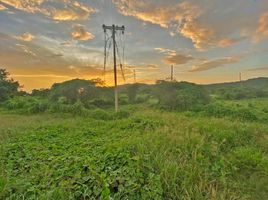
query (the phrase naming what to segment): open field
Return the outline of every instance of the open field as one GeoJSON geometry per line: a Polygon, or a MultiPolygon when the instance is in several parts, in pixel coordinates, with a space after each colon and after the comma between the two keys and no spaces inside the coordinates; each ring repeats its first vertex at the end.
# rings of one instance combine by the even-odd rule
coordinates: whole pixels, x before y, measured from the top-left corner
{"type": "Polygon", "coordinates": [[[255,199],[265,200],[268,195],[268,124],[265,120],[267,116],[267,98],[241,101],[220,101],[220,104],[225,106],[252,107],[253,112],[264,116],[260,119],[254,119],[233,115],[224,117],[200,112],[169,112],[146,106],[139,105],[123,107],[121,114],[114,115],[108,110],[100,112],[92,111],[85,116],[62,113],[52,114],[48,113],[38,114],[17,114],[2,110],[0,116],[1,161],[0,188],[0,199],[255,199]]]}

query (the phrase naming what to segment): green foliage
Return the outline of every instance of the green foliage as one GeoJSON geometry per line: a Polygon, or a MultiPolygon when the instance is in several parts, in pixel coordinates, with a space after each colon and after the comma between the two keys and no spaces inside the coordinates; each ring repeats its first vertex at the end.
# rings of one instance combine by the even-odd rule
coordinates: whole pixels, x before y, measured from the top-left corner
{"type": "Polygon", "coordinates": [[[40,113],[45,112],[48,108],[48,102],[44,100],[28,96],[27,97],[21,96],[17,96],[15,97],[10,99],[5,102],[4,107],[10,110],[12,110],[16,112],[25,113],[40,113]]]}
{"type": "MultiPolygon", "coordinates": [[[[183,113],[174,113],[136,106],[126,106],[118,113],[109,110],[95,109],[86,112],[86,118],[80,114],[74,115],[44,114],[28,116],[0,113],[2,122],[0,126],[1,137],[0,144],[2,148],[0,154],[1,163],[0,170],[0,199],[122,199],[250,199],[263,200],[267,195],[268,162],[267,157],[267,123],[260,121],[256,123],[245,123],[226,118],[200,117],[196,115],[188,116],[183,113]]],[[[68,109],[73,106],[78,110],[83,113],[84,108],[79,101],[72,105],[56,103],[68,109]]],[[[267,104],[263,102],[253,106],[261,110],[262,106],[267,104]]],[[[245,106],[250,103],[244,102],[245,106]]]]}
{"type": "Polygon", "coordinates": [[[240,87],[230,88],[221,88],[212,92],[220,99],[233,100],[237,100],[255,98],[264,97],[268,97],[268,91],[266,91],[263,89],[259,89],[241,86],[240,87]]]}
{"type": "Polygon", "coordinates": [[[36,89],[33,89],[31,95],[32,96],[34,96],[46,98],[49,96],[50,90],[48,89],[38,89],[40,90],[36,89]]]}
{"type": "Polygon", "coordinates": [[[78,101],[79,100],[83,102],[87,100],[94,99],[97,95],[98,91],[96,87],[97,84],[101,84],[102,83],[98,80],[90,80],[92,81],[77,79],[73,79],[75,80],[67,81],[62,83],[58,83],[53,85],[50,92],[51,98],[51,100],[55,102],[56,101],[60,98],[63,97],[67,99],[68,103],[74,103],[78,101]]]}
{"type": "Polygon", "coordinates": [[[170,109],[182,111],[189,110],[201,105],[207,104],[209,102],[209,98],[208,94],[204,88],[195,84],[184,82],[179,83],[177,82],[172,82],[160,81],[155,87],[155,96],[158,98],[160,106],[167,109],[170,109]]]}
{"type": "Polygon", "coordinates": [[[267,106],[266,104],[259,108],[255,107],[252,103],[243,104],[239,103],[232,103],[228,102],[218,101],[219,102],[214,102],[195,110],[196,111],[201,113],[207,116],[212,116],[220,118],[225,117],[229,117],[235,119],[247,121],[267,121],[268,119],[268,113],[266,113],[264,108],[267,106]]]}
{"type": "Polygon", "coordinates": [[[19,84],[18,82],[13,80],[12,78],[8,78],[9,74],[5,69],[1,69],[0,67],[0,102],[2,102],[13,96],[17,93],[18,93],[19,84]]]}
{"type": "Polygon", "coordinates": [[[130,103],[134,103],[136,100],[137,95],[139,87],[139,85],[137,84],[130,84],[132,85],[128,85],[126,90],[128,91],[126,91],[128,98],[128,100],[130,103]]]}

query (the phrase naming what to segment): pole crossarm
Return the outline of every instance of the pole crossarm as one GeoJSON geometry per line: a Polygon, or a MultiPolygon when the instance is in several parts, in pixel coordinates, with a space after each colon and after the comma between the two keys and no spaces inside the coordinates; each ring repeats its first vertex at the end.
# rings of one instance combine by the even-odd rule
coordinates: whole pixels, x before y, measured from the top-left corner
{"type": "Polygon", "coordinates": [[[114,31],[121,30],[124,34],[125,28],[125,26],[116,26],[118,25],[114,26],[116,25],[108,26],[107,26],[103,24],[103,28],[105,33],[107,29],[108,30],[113,30],[111,31],[116,30],[114,31]]]}

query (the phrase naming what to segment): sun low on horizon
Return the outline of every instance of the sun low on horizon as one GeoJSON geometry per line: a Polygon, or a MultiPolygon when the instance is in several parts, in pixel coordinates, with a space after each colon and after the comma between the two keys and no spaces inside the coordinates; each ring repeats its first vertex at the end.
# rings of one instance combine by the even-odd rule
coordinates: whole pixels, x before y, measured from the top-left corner
{"type": "Polygon", "coordinates": [[[135,69],[135,81],[142,83],[153,83],[157,80],[164,80],[170,77],[170,66],[174,65],[174,78],[179,81],[186,81],[205,84],[210,83],[236,81],[241,72],[243,79],[268,76],[268,0],[262,0],[187,0],[70,0],[0,0],[0,68],[6,69],[14,79],[20,82],[24,90],[29,91],[40,88],[47,88],[55,83],[76,78],[87,79],[99,78],[104,79],[108,85],[113,85],[113,73],[112,50],[110,43],[107,43],[108,55],[107,64],[105,74],[103,68],[105,39],[102,25],[112,25],[125,26],[125,32],[116,35],[117,43],[118,64],[123,63],[122,71],[118,66],[118,76],[119,84],[130,83],[134,82],[133,74],[135,69]]]}

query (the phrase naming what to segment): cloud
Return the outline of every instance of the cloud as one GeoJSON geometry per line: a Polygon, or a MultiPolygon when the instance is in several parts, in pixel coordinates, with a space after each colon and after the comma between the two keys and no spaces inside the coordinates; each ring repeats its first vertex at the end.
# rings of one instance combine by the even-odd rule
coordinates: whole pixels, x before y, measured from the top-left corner
{"type": "Polygon", "coordinates": [[[194,59],[191,55],[187,55],[181,54],[177,52],[174,50],[169,49],[165,48],[155,48],[155,50],[161,53],[165,54],[165,56],[163,60],[164,63],[174,65],[180,65],[185,64],[190,61],[194,59]]]}
{"type": "Polygon", "coordinates": [[[172,22],[177,23],[177,22],[181,22],[186,19],[193,18],[197,15],[199,14],[198,8],[187,2],[184,2],[173,5],[165,6],[167,5],[158,5],[151,2],[153,1],[136,0],[138,1],[120,0],[113,0],[117,8],[120,13],[126,16],[132,16],[137,18],[143,21],[152,23],[153,24],[157,24],[161,26],[161,27],[168,28],[171,24],[172,22]]]}
{"type": "Polygon", "coordinates": [[[268,67],[260,67],[256,68],[249,69],[246,71],[268,71],[268,67]]]}
{"type": "Polygon", "coordinates": [[[194,44],[195,48],[199,50],[204,50],[208,48],[213,45],[215,38],[215,33],[213,29],[208,27],[203,26],[199,24],[194,20],[193,19],[183,24],[182,27],[179,28],[179,32],[185,37],[191,39],[194,44]]]}
{"type": "Polygon", "coordinates": [[[154,50],[158,51],[158,52],[170,55],[172,54],[176,54],[176,51],[170,49],[164,48],[158,47],[160,48],[154,48],[154,50]]]}
{"type": "Polygon", "coordinates": [[[16,8],[16,9],[24,11],[30,13],[34,13],[38,12],[45,13],[45,10],[39,7],[43,4],[43,2],[46,0],[1,0],[2,3],[4,3],[9,6],[16,8]]]}
{"type": "Polygon", "coordinates": [[[0,11],[7,10],[7,9],[4,5],[0,4],[0,11]]]}
{"type": "Polygon", "coordinates": [[[227,64],[235,63],[239,61],[239,58],[237,57],[224,57],[226,58],[222,58],[213,60],[206,60],[201,63],[202,64],[194,65],[190,71],[188,72],[195,72],[204,71],[212,69],[219,67],[221,67],[227,64]]]}
{"type": "Polygon", "coordinates": [[[95,36],[91,33],[85,30],[84,26],[80,25],[75,25],[74,28],[73,32],[71,34],[73,39],[78,40],[84,40],[82,41],[92,40],[95,36]]]}
{"type": "Polygon", "coordinates": [[[72,3],[71,2],[67,3],[68,7],[67,7],[63,9],[55,9],[52,13],[52,17],[54,20],[61,21],[67,21],[80,20],[84,20],[89,18],[91,14],[92,14],[97,11],[96,10],[90,7],[76,1],[72,3]]]}
{"type": "Polygon", "coordinates": [[[22,35],[14,37],[16,38],[23,41],[27,41],[28,42],[33,40],[34,38],[34,37],[31,33],[28,32],[24,33],[22,35]]]}
{"type": "Polygon", "coordinates": [[[222,31],[217,29],[222,29],[218,25],[211,23],[211,19],[207,20],[207,15],[211,12],[208,12],[209,5],[206,7],[196,1],[184,1],[177,3],[166,3],[162,1],[142,0],[131,1],[127,0],[113,0],[120,14],[127,16],[131,16],[143,21],[158,25],[163,28],[169,29],[169,34],[173,37],[177,34],[179,34],[186,38],[190,39],[196,49],[201,51],[206,50],[211,47],[226,47],[234,44],[240,40],[230,39],[228,37],[221,35],[222,31]]]}
{"type": "Polygon", "coordinates": [[[48,17],[53,19],[57,21],[64,21],[83,20],[87,19],[94,13],[98,11],[89,6],[85,4],[81,3],[77,1],[67,0],[58,1],[44,0],[0,0],[0,2],[19,10],[30,13],[41,13],[48,17]]]}
{"type": "Polygon", "coordinates": [[[126,69],[133,70],[133,69],[138,70],[156,70],[158,69],[158,65],[154,64],[141,64],[139,65],[131,65],[131,66],[129,65],[125,66],[126,69]]]}
{"type": "Polygon", "coordinates": [[[233,45],[234,44],[235,44],[241,40],[242,39],[235,39],[226,38],[222,39],[218,41],[218,46],[220,47],[224,47],[222,48],[233,45]]]}
{"type": "Polygon", "coordinates": [[[168,64],[180,65],[185,64],[191,60],[195,59],[192,56],[179,54],[174,54],[176,55],[170,55],[164,58],[164,62],[168,64]]]}
{"type": "Polygon", "coordinates": [[[14,44],[25,53],[30,55],[36,57],[36,54],[32,51],[26,46],[21,44],[14,44]]]}
{"type": "Polygon", "coordinates": [[[157,24],[164,28],[168,28],[173,29],[172,34],[174,36],[176,32],[187,38],[191,39],[194,45],[198,50],[202,50],[209,47],[210,43],[214,42],[215,33],[212,28],[205,26],[198,22],[197,18],[201,15],[202,11],[199,7],[189,2],[183,2],[175,4],[162,5],[153,3],[149,1],[138,0],[136,1],[118,0],[114,0],[115,5],[120,13],[126,16],[132,16],[137,18],[143,21],[152,23],[153,24],[157,24]]]}
{"type": "Polygon", "coordinates": [[[268,38],[268,12],[263,13],[260,17],[258,22],[258,26],[257,31],[258,39],[264,38],[264,37],[268,38]]]}

